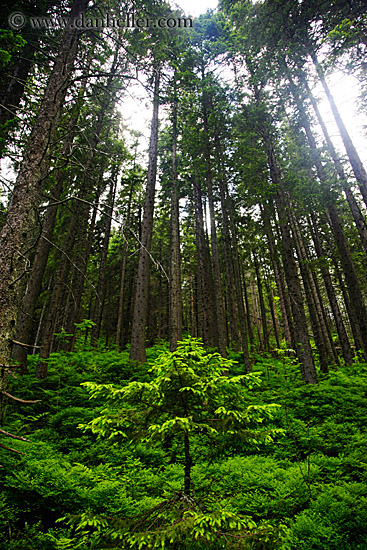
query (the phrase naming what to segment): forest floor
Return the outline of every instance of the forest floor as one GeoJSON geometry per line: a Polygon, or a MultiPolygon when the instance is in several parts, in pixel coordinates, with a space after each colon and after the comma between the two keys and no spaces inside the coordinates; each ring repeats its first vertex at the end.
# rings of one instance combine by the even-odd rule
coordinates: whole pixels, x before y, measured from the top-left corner
{"type": "MultiPolygon", "coordinates": [[[[224,436],[214,444],[205,437],[197,435],[191,448],[193,456],[192,478],[194,490],[192,499],[200,509],[211,513],[210,521],[214,522],[215,513],[221,513],[215,540],[199,529],[198,521],[179,543],[166,541],[164,548],[189,550],[231,548],[319,550],[367,550],[367,365],[357,362],[351,367],[342,367],[321,379],[317,387],[302,384],[297,366],[286,357],[275,358],[266,354],[253,355],[255,372],[261,373],[262,384],[248,391],[249,403],[255,405],[275,403],[281,406],[266,428],[282,428],[271,443],[257,443],[239,436],[224,436]],[[222,528],[224,510],[228,517],[245,519],[249,534],[242,538],[222,528]]],[[[165,441],[152,444],[97,436],[90,431],[82,431],[79,425],[91,422],[106,406],[102,397],[91,399],[82,382],[93,382],[123,386],[132,381],[149,382],[151,374],[148,369],[167,346],[163,343],[148,350],[148,363],[140,366],[131,366],[126,352],[95,350],[53,354],[50,359],[48,378],[42,381],[34,378],[36,355],[29,359],[29,374],[11,382],[11,392],[21,399],[40,399],[37,404],[8,403],[4,429],[28,438],[30,442],[12,440],[11,446],[26,454],[20,455],[0,449],[0,550],[100,550],[108,548],[131,548],[116,535],[126,525],[126,518],[148,517],[143,513],[166,509],[173,496],[182,493],[184,460],[182,447],[173,441],[165,441]]],[[[136,548],[154,548],[153,538],[145,537],[134,543],[136,548]]],[[[230,376],[243,374],[240,361],[230,376]]],[[[240,523],[231,525],[241,533],[240,523]]],[[[230,359],[238,359],[239,355],[231,352],[230,359]]]]}

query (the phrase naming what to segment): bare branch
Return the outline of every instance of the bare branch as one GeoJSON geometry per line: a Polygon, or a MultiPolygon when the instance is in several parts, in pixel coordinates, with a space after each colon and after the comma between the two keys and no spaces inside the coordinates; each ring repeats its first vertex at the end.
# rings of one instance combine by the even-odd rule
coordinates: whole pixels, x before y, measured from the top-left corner
{"type": "Polygon", "coordinates": [[[12,448],[6,446],[0,443],[0,447],[5,449],[8,450],[9,450],[18,454],[24,455],[26,454],[22,452],[12,448]]]}
{"type": "Polygon", "coordinates": [[[2,393],[2,394],[11,399],[17,402],[19,402],[25,404],[32,404],[37,403],[41,400],[24,400],[16,397],[10,394],[3,390],[2,393]]]}
{"type": "Polygon", "coordinates": [[[6,436],[14,439],[23,441],[30,442],[30,440],[24,437],[14,435],[14,434],[9,433],[4,430],[0,428],[0,434],[2,434],[6,436]]]}
{"type": "Polygon", "coordinates": [[[28,348],[41,348],[41,346],[35,346],[32,344],[28,344],[14,340],[12,340],[13,343],[20,346],[28,348]]]}

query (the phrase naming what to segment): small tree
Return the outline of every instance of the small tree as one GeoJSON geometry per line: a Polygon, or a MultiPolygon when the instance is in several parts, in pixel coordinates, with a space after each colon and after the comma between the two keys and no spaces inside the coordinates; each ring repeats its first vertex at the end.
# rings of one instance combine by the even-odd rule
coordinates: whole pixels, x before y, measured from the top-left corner
{"type": "MultiPolygon", "coordinates": [[[[214,443],[221,434],[238,434],[255,443],[261,440],[271,442],[275,430],[259,431],[255,426],[267,419],[271,419],[276,405],[248,405],[247,389],[260,385],[260,376],[254,373],[230,377],[229,373],[235,362],[214,353],[208,353],[198,339],[190,338],[178,343],[177,351],[161,353],[150,370],[152,382],[132,382],[122,388],[117,388],[112,385],[100,385],[93,383],[84,383],[92,398],[103,395],[109,404],[101,416],[81,427],[107,437],[119,437],[149,442],[166,438],[179,440],[184,453],[184,469],[183,490],[157,508],[145,515],[151,525],[161,522],[163,512],[170,525],[164,528],[144,530],[145,521],[138,521],[139,529],[133,526],[115,538],[123,538],[129,547],[150,548],[164,548],[164,540],[176,540],[189,532],[191,537],[212,541],[229,529],[245,529],[247,539],[255,528],[259,534],[258,526],[249,518],[235,518],[234,514],[221,510],[208,515],[199,510],[191,494],[192,483],[191,472],[193,463],[191,448],[197,440],[197,435],[209,438],[214,443]]],[[[272,530],[268,525],[261,528],[262,535],[272,530]]]]}

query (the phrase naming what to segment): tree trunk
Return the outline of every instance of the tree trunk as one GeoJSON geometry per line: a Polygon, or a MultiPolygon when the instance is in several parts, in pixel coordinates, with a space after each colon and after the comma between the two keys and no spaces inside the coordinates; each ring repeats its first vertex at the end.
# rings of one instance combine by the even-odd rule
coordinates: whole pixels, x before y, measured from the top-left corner
{"type": "Polygon", "coordinates": [[[279,216],[282,241],[282,249],[284,268],[288,289],[291,299],[291,304],[296,342],[296,351],[301,363],[301,372],[303,380],[308,383],[317,384],[317,377],[310,343],[301,287],[298,275],[297,265],[293,253],[293,243],[290,228],[290,222],[288,214],[288,202],[285,196],[285,191],[283,190],[281,173],[277,163],[269,134],[266,128],[263,128],[263,137],[266,148],[271,179],[278,190],[276,197],[276,202],[279,216]]]}
{"type": "Polygon", "coordinates": [[[271,288],[271,284],[267,279],[265,282],[267,293],[269,306],[271,314],[272,320],[275,339],[276,341],[277,349],[280,349],[279,328],[278,321],[276,313],[275,304],[272,287],[271,288]]]}
{"type": "Polygon", "coordinates": [[[150,260],[149,256],[152,237],[155,190],[157,165],[158,125],[160,69],[154,69],[154,88],[153,111],[150,140],[149,153],[149,161],[146,191],[139,258],[136,290],[132,329],[131,342],[130,360],[141,362],[146,362],[145,340],[146,338],[146,325],[149,287],[149,266],[150,260]]]}
{"type": "Polygon", "coordinates": [[[208,271],[209,270],[207,245],[205,237],[202,201],[201,196],[201,186],[195,180],[193,184],[194,198],[195,220],[196,249],[197,253],[197,299],[198,319],[197,323],[199,336],[202,337],[204,343],[209,346],[215,346],[215,342],[213,338],[213,308],[211,305],[210,283],[208,271]]]}
{"type": "MultiPolygon", "coordinates": [[[[286,287],[283,270],[278,255],[273,232],[270,221],[270,214],[269,210],[272,205],[267,204],[262,208],[260,206],[267,239],[269,245],[270,257],[273,268],[280,304],[284,332],[284,336],[289,345],[292,349],[296,350],[296,342],[289,298],[286,287]]],[[[274,208],[272,208],[272,217],[275,216],[274,208]]]]}
{"type": "Polygon", "coordinates": [[[116,338],[115,343],[118,350],[120,346],[122,328],[123,324],[123,313],[124,301],[125,297],[124,295],[125,279],[127,258],[128,248],[128,238],[130,227],[130,217],[132,197],[133,192],[134,188],[134,179],[133,179],[130,186],[128,202],[125,225],[123,227],[122,233],[124,237],[124,241],[122,255],[122,262],[120,280],[119,304],[118,313],[118,319],[116,333],[116,338]]]}
{"type": "MultiPolygon", "coordinates": [[[[36,370],[36,377],[42,379],[46,377],[48,364],[45,360],[50,356],[59,305],[64,283],[67,278],[67,275],[71,267],[71,258],[69,255],[73,249],[77,234],[78,223],[81,223],[79,216],[78,202],[72,214],[68,229],[68,233],[65,241],[64,252],[64,256],[61,258],[59,267],[56,276],[45,327],[45,333],[36,370]]],[[[85,196],[86,188],[80,190],[79,197],[82,198],[85,196]]]]}
{"type": "MultiPolygon", "coordinates": [[[[33,322],[33,316],[37,301],[41,290],[43,277],[52,243],[52,237],[54,230],[58,209],[57,203],[61,197],[66,173],[64,164],[62,168],[56,168],[55,179],[56,183],[51,192],[50,203],[47,209],[41,233],[33,263],[31,272],[18,314],[15,340],[29,345],[33,322]]],[[[61,155],[63,162],[67,164],[69,160],[75,135],[75,131],[80,112],[82,98],[83,98],[86,86],[86,79],[84,79],[80,88],[77,101],[73,107],[72,114],[69,121],[65,141],[62,148],[61,155]]],[[[23,346],[19,346],[15,345],[13,355],[14,359],[21,364],[22,369],[22,373],[26,373],[27,357],[28,349],[23,346]]],[[[83,75],[87,76],[90,66],[90,61],[83,75]]]]}
{"type": "Polygon", "coordinates": [[[207,93],[205,89],[205,76],[203,66],[202,68],[202,84],[203,88],[202,101],[203,123],[204,133],[204,147],[206,170],[206,180],[208,196],[210,221],[210,236],[213,267],[214,296],[218,339],[218,344],[219,352],[223,357],[227,357],[227,336],[226,323],[223,300],[221,279],[218,244],[215,217],[212,173],[210,155],[211,157],[211,148],[209,138],[208,109],[208,100],[207,93]]]}
{"type": "Polygon", "coordinates": [[[180,241],[179,218],[179,199],[178,186],[177,163],[177,111],[176,80],[175,83],[174,96],[172,108],[172,182],[171,205],[171,231],[170,254],[170,276],[169,299],[169,331],[170,351],[175,351],[177,347],[177,343],[182,337],[182,309],[181,286],[181,274],[180,241]]]}
{"type": "Polygon", "coordinates": [[[311,51],[310,56],[314,64],[326,94],[342,139],[351,165],[360,189],[363,199],[367,207],[367,173],[357,152],[347,130],[328,86],[321,66],[319,63],[315,54],[311,51]]]}
{"type": "MultiPolygon", "coordinates": [[[[241,346],[244,358],[245,371],[250,372],[252,368],[250,361],[248,342],[248,332],[249,328],[246,319],[246,313],[244,305],[244,300],[242,288],[241,275],[238,251],[237,236],[233,212],[233,206],[227,188],[226,191],[229,218],[231,234],[231,240],[233,257],[234,275],[235,289],[236,293],[239,327],[241,338],[241,346]]],[[[249,309],[247,307],[247,313],[249,313],[249,309]]]]}
{"type": "Polygon", "coordinates": [[[111,229],[112,217],[115,199],[117,180],[117,168],[114,166],[112,170],[110,185],[109,195],[107,200],[105,218],[104,237],[100,263],[99,274],[97,288],[96,300],[93,315],[93,320],[95,324],[92,329],[91,340],[93,346],[99,337],[100,333],[103,309],[102,305],[105,297],[106,267],[111,229]]]}
{"type": "Polygon", "coordinates": [[[260,306],[261,317],[264,349],[269,352],[269,336],[267,324],[266,312],[264,299],[259,265],[256,253],[257,252],[253,251],[253,257],[256,276],[260,306]]]}
{"type": "Polygon", "coordinates": [[[351,190],[341,162],[329,135],[325,124],[319,110],[317,103],[308,85],[306,78],[302,74],[301,81],[304,85],[322,131],[327,145],[328,150],[333,161],[349,206],[351,212],[361,240],[362,245],[367,255],[367,227],[365,219],[355,198],[351,190]]]}
{"type": "Polygon", "coordinates": [[[314,213],[311,210],[311,222],[313,231],[311,232],[317,256],[320,261],[321,259],[321,270],[333,315],[344,359],[347,365],[351,365],[352,363],[353,355],[350,344],[341,313],[330,274],[325,262],[325,256],[323,251],[319,232],[314,213]]]}
{"type": "Polygon", "coordinates": [[[365,360],[367,360],[367,312],[361,290],[351,257],[349,247],[347,243],[336,208],[334,204],[329,204],[328,211],[330,223],[340,255],[340,259],[346,279],[350,301],[350,307],[354,312],[353,321],[356,325],[361,337],[360,345],[361,345],[365,360]]]}
{"type": "Polygon", "coordinates": [[[217,160],[219,175],[218,181],[219,185],[222,219],[222,235],[224,243],[223,247],[224,251],[224,257],[226,269],[226,284],[227,306],[229,326],[230,342],[234,349],[238,349],[239,342],[238,319],[238,314],[235,297],[234,272],[232,252],[231,247],[231,243],[228,200],[227,193],[227,185],[225,181],[224,164],[224,157],[219,136],[215,135],[215,144],[217,155],[217,160]]]}
{"type": "MultiPolygon", "coordinates": [[[[20,294],[19,280],[23,277],[26,267],[24,255],[30,244],[29,240],[33,229],[37,222],[37,209],[40,203],[45,179],[50,163],[50,149],[54,141],[64,101],[73,69],[74,60],[76,56],[80,32],[76,29],[70,27],[65,30],[58,54],[51,73],[33,128],[26,146],[23,159],[13,191],[7,214],[7,218],[0,235],[0,263],[2,267],[0,275],[0,342],[0,363],[7,366],[10,361],[20,294]]],[[[85,11],[87,0],[75,0],[71,12],[71,18],[85,11]]]]}

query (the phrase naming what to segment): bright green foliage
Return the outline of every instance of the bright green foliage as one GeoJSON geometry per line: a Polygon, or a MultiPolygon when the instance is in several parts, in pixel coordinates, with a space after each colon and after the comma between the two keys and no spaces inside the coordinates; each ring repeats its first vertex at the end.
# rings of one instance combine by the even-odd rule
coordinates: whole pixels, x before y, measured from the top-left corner
{"type": "MultiPolygon", "coordinates": [[[[80,431],[78,424],[86,425],[105,411],[120,421],[122,408],[132,412],[133,404],[122,399],[122,392],[114,399],[106,388],[92,400],[81,384],[89,380],[115,389],[149,387],[159,379],[161,388],[177,383],[174,367],[163,344],[148,350],[148,364],[138,366],[129,364],[128,353],[105,352],[54,353],[50,359],[48,380],[35,382],[32,374],[13,380],[12,392],[24,399],[41,399],[36,405],[13,404],[8,407],[7,424],[12,433],[28,437],[31,443],[13,440],[10,445],[26,454],[20,457],[1,449],[0,550],[89,550],[159,548],[187,550],[246,548],[254,550],[288,549],[295,550],[364,550],[367,546],[365,531],[367,488],[366,448],[367,372],[363,362],[332,374],[313,388],[302,384],[298,370],[285,355],[282,359],[257,355],[253,376],[242,378],[241,365],[204,350],[197,341],[191,341],[203,373],[184,365],[185,388],[195,388],[171,394],[172,411],[149,407],[135,403],[139,426],[127,425],[125,436],[97,437],[90,430],[80,431]],[[169,425],[161,432],[148,430],[150,424],[162,427],[169,419],[184,418],[177,399],[181,394],[187,398],[191,408],[190,440],[193,463],[191,471],[193,490],[189,499],[182,492],[185,460],[182,439],[185,423],[169,425]],[[250,407],[257,444],[249,442],[251,425],[244,422],[243,433],[228,433],[241,425],[234,415],[208,415],[221,408],[245,415],[250,407]],[[265,427],[256,421],[256,414],[263,417],[262,406],[276,402],[281,405],[273,419],[267,419],[265,427]],[[285,430],[272,445],[265,445],[266,434],[274,430],[285,430]],[[207,432],[199,425],[205,425],[219,433],[207,432]]],[[[33,373],[37,357],[30,357],[29,372],[33,373]]],[[[116,427],[109,423],[109,436],[116,427]]],[[[163,401],[168,408],[167,390],[163,401]]]]}
{"type": "Polygon", "coordinates": [[[176,492],[171,498],[120,529],[112,529],[111,539],[122,539],[126,548],[172,548],[171,543],[200,540],[199,547],[190,542],[190,547],[225,548],[226,536],[238,539],[241,548],[249,548],[247,539],[281,541],[285,526],[280,526],[278,531],[266,523],[259,525],[248,517],[238,516],[232,512],[212,506],[205,512],[187,492],[187,475],[191,479],[192,453],[195,453],[199,440],[204,439],[208,448],[215,446],[221,433],[229,437],[236,435],[256,445],[261,441],[271,443],[273,434],[283,432],[279,427],[262,432],[256,427],[266,419],[272,419],[277,404],[259,405],[248,405],[248,390],[260,385],[259,374],[229,376],[234,361],[222,358],[218,353],[208,353],[198,339],[189,338],[179,343],[175,352],[164,352],[156,360],[149,372],[152,378],[150,382],[131,382],[122,388],[92,383],[83,383],[91,394],[91,398],[102,397],[108,402],[108,407],[102,411],[102,415],[82,427],[104,437],[132,440],[137,439],[149,444],[163,440],[163,445],[184,447],[185,490],[176,492]],[[237,536],[232,531],[240,531],[237,536]]]}
{"type": "Polygon", "coordinates": [[[199,340],[190,338],[179,343],[176,352],[165,352],[159,356],[150,371],[152,382],[141,382],[135,381],[121,388],[117,388],[111,385],[99,385],[91,382],[83,384],[91,394],[91,398],[102,397],[107,400],[109,407],[103,411],[102,415],[83,427],[89,428],[95,433],[113,438],[118,437],[134,437],[147,442],[181,435],[185,433],[202,435],[210,439],[214,438],[224,431],[229,435],[245,433],[254,444],[263,439],[271,443],[271,433],[254,431],[252,426],[262,423],[266,418],[271,419],[278,405],[248,405],[247,390],[260,385],[260,378],[258,374],[251,373],[246,375],[228,376],[234,364],[231,360],[225,359],[217,353],[208,353],[199,340]]]}
{"type": "Polygon", "coordinates": [[[0,69],[4,67],[9,64],[12,58],[12,54],[16,53],[18,51],[24,46],[26,42],[22,37],[18,35],[14,35],[13,31],[9,30],[0,29],[0,69]]]}

